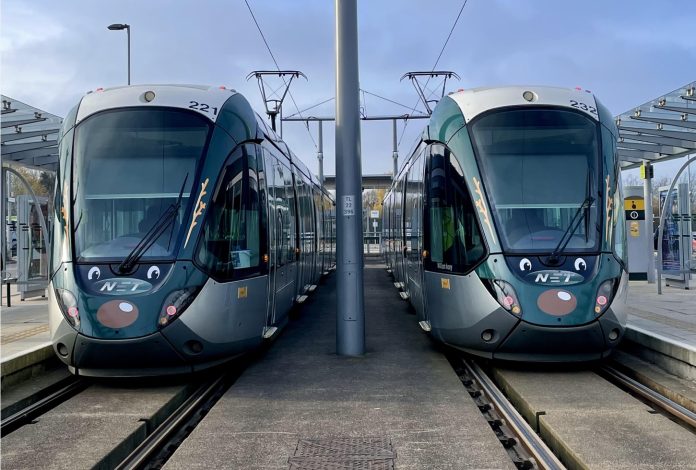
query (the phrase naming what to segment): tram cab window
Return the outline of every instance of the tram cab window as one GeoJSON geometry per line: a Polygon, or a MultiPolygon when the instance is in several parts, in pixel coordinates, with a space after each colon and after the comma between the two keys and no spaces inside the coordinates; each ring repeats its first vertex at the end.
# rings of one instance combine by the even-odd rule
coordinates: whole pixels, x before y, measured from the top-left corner
{"type": "Polygon", "coordinates": [[[428,158],[427,181],[427,246],[430,254],[425,263],[427,269],[458,273],[464,273],[470,271],[485,257],[486,251],[471,198],[466,187],[462,170],[456,158],[448,149],[441,145],[433,145],[430,150],[430,158],[428,158]]]}
{"type": "Polygon", "coordinates": [[[203,227],[195,258],[196,262],[215,278],[222,280],[228,280],[247,276],[258,272],[260,268],[261,251],[260,220],[261,212],[257,158],[253,147],[244,146],[229,157],[213,196],[203,227]]]}
{"type": "Polygon", "coordinates": [[[526,109],[505,109],[485,114],[474,120],[470,128],[475,152],[494,220],[505,251],[520,253],[548,253],[556,248],[566,232],[574,228],[565,247],[565,252],[597,251],[601,223],[598,184],[600,178],[598,124],[582,113],[552,108],[530,108],[526,109]]]}
{"type": "Polygon", "coordinates": [[[203,117],[183,110],[126,108],[102,112],[89,117],[76,126],[73,165],[72,191],[74,199],[73,222],[76,255],[80,261],[100,259],[123,260],[144,236],[152,225],[178,202],[179,210],[175,219],[144,254],[143,259],[165,259],[171,257],[183,230],[180,229],[184,214],[191,203],[197,166],[205,149],[210,127],[203,117]]]}

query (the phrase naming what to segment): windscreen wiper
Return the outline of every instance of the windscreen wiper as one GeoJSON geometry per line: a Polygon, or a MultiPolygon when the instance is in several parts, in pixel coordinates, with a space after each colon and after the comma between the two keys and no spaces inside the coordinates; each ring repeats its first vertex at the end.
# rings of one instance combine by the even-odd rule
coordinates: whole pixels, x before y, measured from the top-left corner
{"type": "Polygon", "coordinates": [[[594,201],[594,197],[588,196],[579,207],[572,219],[571,222],[561,238],[557,246],[549,256],[548,261],[554,264],[558,262],[559,258],[558,256],[565,248],[579,226],[580,222],[585,215],[587,209],[591,206],[594,201]]]}
{"type": "MultiPolygon", "coordinates": [[[[170,205],[143,237],[124,260],[119,265],[117,269],[122,273],[129,273],[139,260],[172,223],[175,219],[181,206],[181,201],[185,185],[188,178],[189,174],[187,173],[180,190],[176,203],[170,205]]],[[[170,243],[171,239],[172,234],[170,234],[170,243]]]]}

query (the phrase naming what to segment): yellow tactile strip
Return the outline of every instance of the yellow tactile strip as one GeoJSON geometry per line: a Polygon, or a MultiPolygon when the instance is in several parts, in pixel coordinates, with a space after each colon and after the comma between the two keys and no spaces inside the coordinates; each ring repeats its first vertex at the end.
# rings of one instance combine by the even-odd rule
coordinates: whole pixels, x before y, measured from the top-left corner
{"type": "Polygon", "coordinates": [[[49,331],[49,325],[45,324],[30,329],[18,332],[0,336],[0,344],[7,344],[13,342],[36,335],[45,332],[49,331]]]}

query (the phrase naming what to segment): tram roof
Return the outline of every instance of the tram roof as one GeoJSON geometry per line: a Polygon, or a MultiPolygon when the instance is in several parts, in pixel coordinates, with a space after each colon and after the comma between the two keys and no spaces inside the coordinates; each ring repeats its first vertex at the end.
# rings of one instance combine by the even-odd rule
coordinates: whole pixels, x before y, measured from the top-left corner
{"type": "Polygon", "coordinates": [[[671,92],[667,93],[616,116],[616,120],[619,131],[618,151],[622,169],[638,168],[645,160],[655,163],[683,157],[696,152],[696,82],[691,82],[671,92]]]}
{"type": "Polygon", "coordinates": [[[2,114],[1,150],[3,162],[8,162],[23,166],[56,171],[58,162],[58,135],[62,122],[62,118],[17,100],[1,94],[2,101],[1,116],[2,114]]]}

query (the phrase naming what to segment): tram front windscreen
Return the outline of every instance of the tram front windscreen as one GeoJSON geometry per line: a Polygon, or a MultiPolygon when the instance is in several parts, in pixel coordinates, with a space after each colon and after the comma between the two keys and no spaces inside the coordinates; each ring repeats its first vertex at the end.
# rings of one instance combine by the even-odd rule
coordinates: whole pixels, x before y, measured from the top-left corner
{"type": "Polygon", "coordinates": [[[563,251],[574,253],[598,251],[601,226],[599,215],[598,186],[599,175],[598,171],[599,153],[598,124],[590,118],[576,112],[553,108],[501,110],[484,115],[472,123],[471,133],[475,151],[501,240],[506,253],[552,253],[559,245],[563,236],[570,237],[563,251]]]}
{"type": "Polygon", "coordinates": [[[167,226],[142,256],[146,259],[167,259],[172,257],[181,234],[183,217],[192,200],[191,192],[194,187],[197,166],[201,163],[211,126],[205,118],[183,110],[130,108],[103,112],[90,117],[76,127],[72,182],[74,206],[72,215],[76,256],[79,261],[120,261],[127,257],[154,226],[166,219],[167,226]],[[177,214],[173,216],[165,213],[175,210],[177,214]]]}

